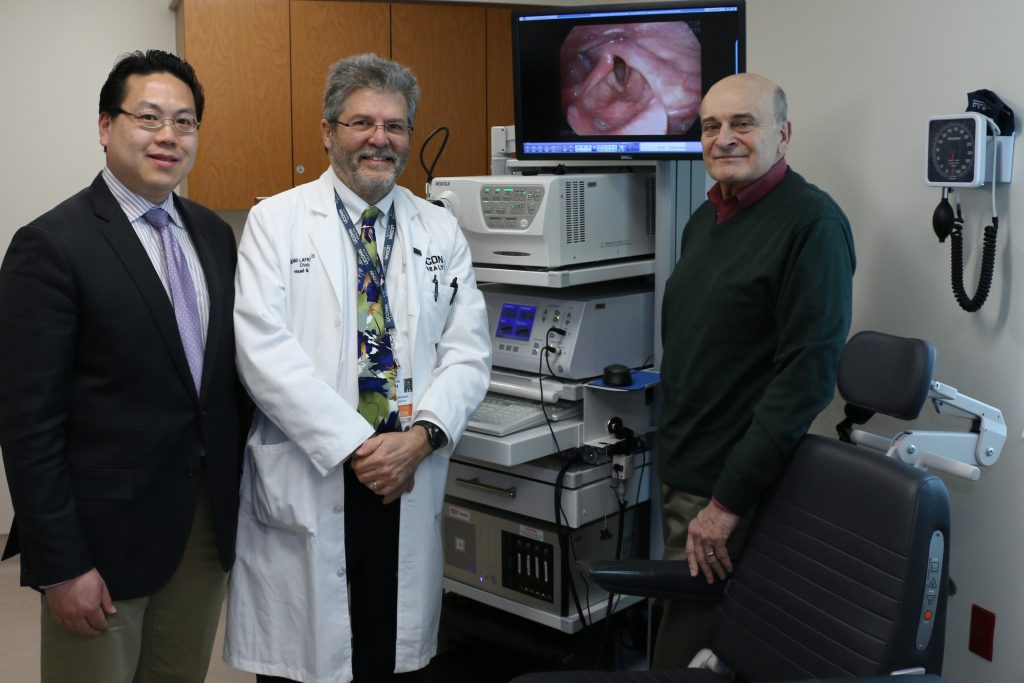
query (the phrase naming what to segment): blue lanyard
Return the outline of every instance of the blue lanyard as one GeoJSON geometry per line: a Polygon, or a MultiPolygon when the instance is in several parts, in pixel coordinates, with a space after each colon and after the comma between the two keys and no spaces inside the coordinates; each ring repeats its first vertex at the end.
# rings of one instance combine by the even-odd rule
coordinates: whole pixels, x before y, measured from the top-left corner
{"type": "Polygon", "coordinates": [[[384,281],[394,244],[397,227],[393,203],[389,213],[380,269],[375,264],[364,244],[353,222],[349,216],[336,190],[335,192],[336,207],[340,219],[356,252],[359,262],[364,265],[372,280],[380,292],[383,308],[385,327],[390,332],[394,331],[395,327],[388,299],[384,281]]]}

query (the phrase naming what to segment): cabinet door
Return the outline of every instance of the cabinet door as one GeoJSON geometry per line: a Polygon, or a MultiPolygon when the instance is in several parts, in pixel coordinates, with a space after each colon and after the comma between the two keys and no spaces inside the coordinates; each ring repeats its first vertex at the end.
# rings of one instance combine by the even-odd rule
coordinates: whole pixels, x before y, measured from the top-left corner
{"type": "MultiPolygon", "coordinates": [[[[486,10],[480,6],[394,3],[392,7],[392,59],[411,67],[421,85],[421,94],[410,151],[410,162],[399,182],[418,196],[424,196],[426,176],[419,163],[419,153],[424,140],[437,126],[448,126],[451,134],[448,144],[434,171],[434,176],[479,175],[487,173],[489,168],[489,131],[487,127],[486,10]]],[[[437,137],[424,156],[429,166],[439,146],[437,137]]]]}
{"type": "Polygon", "coordinates": [[[291,186],[291,119],[289,71],[289,0],[187,0],[178,7],[183,14],[183,54],[195,69],[207,93],[206,109],[199,132],[199,148],[196,163],[189,177],[188,189],[189,197],[215,210],[249,209],[257,197],[275,194],[291,186]]]}
{"type": "Polygon", "coordinates": [[[291,0],[291,96],[293,161],[292,170],[295,185],[315,180],[328,166],[329,162],[322,144],[320,123],[323,117],[323,98],[327,73],[330,66],[341,58],[372,51],[385,58],[390,57],[390,9],[388,3],[358,2],[342,2],[327,0],[291,0]]]}
{"type": "Polygon", "coordinates": [[[486,11],[487,23],[487,85],[488,169],[490,152],[489,139],[489,130],[491,126],[514,125],[513,74],[512,69],[511,8],[487,7],[486,11]]]}

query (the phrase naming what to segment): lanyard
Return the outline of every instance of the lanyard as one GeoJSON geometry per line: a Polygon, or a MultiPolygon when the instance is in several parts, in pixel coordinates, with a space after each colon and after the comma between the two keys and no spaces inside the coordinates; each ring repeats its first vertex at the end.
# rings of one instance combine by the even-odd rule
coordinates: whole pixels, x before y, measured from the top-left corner
{"type": "Polygon", "coordinates": [[[393,332],[395,327],[384,283],[384,277],[387,271],[393,249],[397,226],[393,202],[389,212],[380,270],[375,264],[369,254],[354,224],[348,214],[336,190],[335,192],[336,208],[343,225],[356,252],[359,262],[363,264],[381,295],[385,326],[389,332],[393,332]]]}

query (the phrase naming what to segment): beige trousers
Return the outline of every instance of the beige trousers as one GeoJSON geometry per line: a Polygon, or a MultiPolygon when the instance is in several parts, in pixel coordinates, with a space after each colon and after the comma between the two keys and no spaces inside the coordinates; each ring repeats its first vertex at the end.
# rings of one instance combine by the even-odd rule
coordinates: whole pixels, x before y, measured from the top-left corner
{"type": "MultiPolygon", "coordinates": [[[[695,655],[703,648],[711,648],[717,627],[719,600],[692,602],[681,600],[662,600],[662,617],[659,625],[652,660],[652,670],[660,670],[686,668],[695,655]]],[[[662,522],[665,545],[664,560],[687,560],[685,548],[689,522],[710,503],[710,499],[662,485],[662,522]]],[[[745,516],[726,544],[731,558],[739,558],[753,514],[745,516]]]]}
{"type": "Polygon", "coordinates": [[[181,563],[169,582],[154,594],[140,598],[114,601],[118,613],[107,617],[109,629],[95,637],[71,632],[56,623],[43,596],[41,614],[41,683],[202,683],[206,676],[225,592],[227,576],[220,565],[204,472],[202,477],[193,527],[181,563]]]}

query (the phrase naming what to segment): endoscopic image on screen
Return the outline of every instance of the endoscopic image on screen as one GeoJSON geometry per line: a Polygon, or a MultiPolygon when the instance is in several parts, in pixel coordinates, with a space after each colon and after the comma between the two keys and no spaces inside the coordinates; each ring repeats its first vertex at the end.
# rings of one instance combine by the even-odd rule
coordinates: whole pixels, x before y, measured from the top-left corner
{"type": "Polygon", "coordinates": [[[641,23],[584,25],[573,27],[562,44],[560,54],[562,109],[565,119],[577,135],[668,135],[685,133],[698,117],[701,94],[701,44],[685,21],[641,23]]]}

